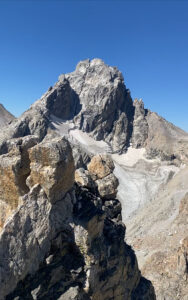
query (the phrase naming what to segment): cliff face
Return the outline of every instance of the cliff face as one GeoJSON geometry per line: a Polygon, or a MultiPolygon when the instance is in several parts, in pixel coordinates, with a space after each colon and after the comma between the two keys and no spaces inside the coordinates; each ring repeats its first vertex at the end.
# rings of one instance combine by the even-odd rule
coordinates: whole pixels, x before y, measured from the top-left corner
{"type": "MultiPolygon", "coordinates": [[[[30,171],[25,172],[26,176],[21,181],[17,180],[16,185],[17,189],[15,193],[11,190],[11,194],[20,199],[17,209],[13,211],[11,217],[7,220],[0,235],[0,255],[1,259],[0,278],[0,299],[94,299],[98,300],[121,299],[155,299],[154,291],[150,282],[141,277],[134,252],[124,241],[125,227],[121,220],[121,207],[119,201],[115,198],[117,191],[115,186],[113,193],[109,188],[109,175],[113,176],[113,163],[109,157],[94,157],[87,170],[83,171],[92,184],[89,188],[88,184],[74,183],[74,162],[70,145],[64,138],[58,138],[47,140],[35,145],[36,140],[31,136],[31,143],[22,139],[20,143],[29,154],[28,167],[30,171]],[[98,160],[98,168],[93,172],[92,163],[98,160]],[[22,187],[24,182],[28,189],[22,197],[22,187]]],[[[1,196],[8,205],[15,208],[15,199],[6,199],[7,191],[2,189],[1,196]]],[[[18,179],[20,172],[20,163],[16,168],[18,173],[14,173],[14,178],[18,179]]],[[[12,153],[12,157],[19,157],[19,153],[12,153]]],[[[14,187],[16,180],[11,180],[14,187]]],[[[12,169],[16,169],[13,162],[12,169]]],[[[18,143],[16,139],[12,143],[18,143]]]]}
{"type": "Polygon", "coordinates": [[[120,71],[115,67],[111,67],[107,65],[100,59],[81,61],[77,66],[74,72],[60,76],[58,82],[52,87],[17,120],[10,125],[4,132],[0,134],[0,140],[2,145],[10,138],[15,138],[28,135],[37,135],[41,141],[48,133],[53,131],[55,133],[61,123],[60,134],[66,135],[70,138],[69,134],[73,128],[80,130],[87,133],[97,141],[105,141],[108,145],[110,151],[119,153],[126,152],[127,148],[131,145],[136,148],[146,147],[149,158],[159,156],[163,159],[173,160],[176,159],[187,161],[188,134],[171,124],[156,114],[145,109],[142,101],[136,99],[133,103],[129,90],[125,86],[123,77],[120,71]]]}

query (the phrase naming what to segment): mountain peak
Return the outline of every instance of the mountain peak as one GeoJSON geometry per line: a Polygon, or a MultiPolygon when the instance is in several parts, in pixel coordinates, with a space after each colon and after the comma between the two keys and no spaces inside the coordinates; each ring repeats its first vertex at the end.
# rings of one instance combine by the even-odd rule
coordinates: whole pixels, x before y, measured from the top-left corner
{"type": "Polygon", "coordinates": [[[10,112],[9,113],[1,102],[0,104],[0,126],[3,126],[7,124],[15,118],[10,112]]]}
{"type": "MultiPolygon", "coordinates": [[[[58,118],[60,123],[68,129],[62,129],[61,132],[68,131],[73,127],[84,132],[97,141],[105,141],[108,145],[111,152],[116,152],[121,153],[126,152],[130,144],[135,148],[146,148],[148,157],[152,157],[157,155],[167,159],[177,158],[181,160],[186,159],[185,151],[188,139],[188,135],[183,131],[172,125],[162,118],[144,108],[144,104],[142,99],[138,99],[132,100],[129,90],[126,88],[122,74],[116,67],[109,66],[102,60],[97,57],[91,60],[87,59],[79,62],[73,72],[60,75],[57,83],[52,87],[36,102],[26,111],[12,128],[7,130],[12,132],[7,134],[8,138],[11,134],[16,137],[32,134],[38,134],[41,141],[50,129],[56,131],[54,124],[54,118],[58,118]]],[[[6,134],[0,136],[0,140],[4,139],[6,134]]]]}

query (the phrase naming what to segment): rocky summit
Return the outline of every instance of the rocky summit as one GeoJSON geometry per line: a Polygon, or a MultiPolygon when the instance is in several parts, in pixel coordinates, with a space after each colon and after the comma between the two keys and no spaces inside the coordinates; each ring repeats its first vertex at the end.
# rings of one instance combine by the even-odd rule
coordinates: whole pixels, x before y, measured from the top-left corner
{"type": "MultiPolygon", "coordinates": [[[[0,300],[18,299],[101,300],[187,300],[187,210],[188,134],[167,121],[155,113],[145,108],[142,100],[132,100],[130,92],[126,87],[121,72],[115,67],[109,66],[99,59],[81,61],[72,73],[60,75],[58,81],[20,117],[12,120],[0,133],[0,300]]],[[[0,113],[0,120],[4,120],[0,113]]]]}

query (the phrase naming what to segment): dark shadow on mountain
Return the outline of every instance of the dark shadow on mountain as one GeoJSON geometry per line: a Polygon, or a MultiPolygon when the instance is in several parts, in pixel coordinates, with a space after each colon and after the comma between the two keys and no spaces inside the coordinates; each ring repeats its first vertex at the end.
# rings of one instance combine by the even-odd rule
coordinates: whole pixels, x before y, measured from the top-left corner
{"type": "MultiPolygon", "coordinates": [[[[115,223],[109,218],[105,216],[102,207],[102,201],[96,196],[94,191],[92,192],[85,188],[76,186],[75,193],[77,201],[73,208],[73,219],[67,221],[62,217],[65,213],[65,199],[59,201],[54,204],[50,213],[49,220],[53,238],[52,237],[50,250],[39,267],[38,271],[33,274],[29,274],[21,281],[17,285],[14,291],[6,297],[6,300],[30,300],[34,299],[47,300],[56,300],[63,296],[65,297],[61,299],[69,299],[70,295],[76,293],[76,298],[72,299],[83,300],[87,300],[91,299],[93,288],[95,291],[95,281],[90,282],[90,289],[88,292],[84,291],[86,279],[85,260],[87,256],[87,252],[99,263],[100,271],[95,276],[101,288],[101,294],[105,292],[105,286],[110,280],[113,285],[114,276],[120,266],[117,262],[122,255],[125,265],[130,259],[130,263],[127,280],[125,277],[125,282],[128,286],[125,290],[125,300],[130,294],[134,272],[137,272],[137,262],[135,254],[131,247],[124,242],[125,228],[122,223],[115,223]],[[75,238],[75,228],[69,225],[69,222],[86,230],[90,237],[90,244],[86,250],[82,244],[78,247],[75,238]],[[96,223],[96,229],[90,226],[93,219],[96,223]]],[[[141,278],[140,282],[131,295],[133,300],[150,299],[154,298],[141,298],[145,295],[152,295],[153,288],[150,281],[146,280],[145,278],[141,278]]],[[[95,266],[92,270],[92,264],[89,272],[95,272],[95,266]]]]}
{"type": "Polygon", "coordinates": [[[54,115],[55,117],[60,118],[64,121],[68,120],[72,120],[81,110],[82,109],[82,105],[80,104],[80,100],[78,95],[71,87],[68,81],[65,81],[55,89],[54,90],[48,97],[47,95],[47,110],[48,108],[50,114],[54,115]]]}

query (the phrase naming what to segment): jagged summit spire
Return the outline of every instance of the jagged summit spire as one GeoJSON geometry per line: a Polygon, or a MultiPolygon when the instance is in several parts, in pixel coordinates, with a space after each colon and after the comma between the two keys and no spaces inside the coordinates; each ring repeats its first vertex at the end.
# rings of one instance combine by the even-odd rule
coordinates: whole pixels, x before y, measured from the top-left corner
{"type": "Polygon", "coordinates": [[[109,146],[112,152],[117,152],[121,153],[126,152],[127,148],[131,145],[136,148],[146,147],[150,156],[160,155],[171,158],[177,156],[181,152],[182,144],[178,142],[180,139],[187,140],[187,134],[174,126],[163,120],[157,115],[144,108],[143,101],[135,101],[133,102],[129,90],[126,88],[122,74],[116,67],[109,66],[103,60],[96,58],[91,60],[87,59],[79,62],[74,72],[66,74],[60,75],[58,82],[52,87],[19,118],[15,123],[2,134],[0,134],[0,141],[12,136],[17,137],[36,133],[41,141],[48,132],[54,130],[53,122],[57,117],[59,122],[66,123],[66,129],[62,132],[68,132],[71,125],[88,134],[97,141],[105,141],[109,146]]]}

